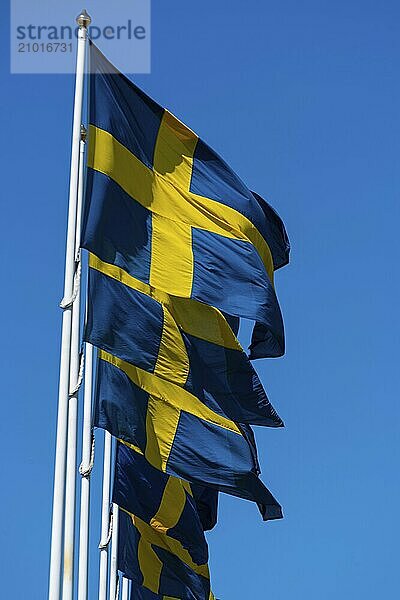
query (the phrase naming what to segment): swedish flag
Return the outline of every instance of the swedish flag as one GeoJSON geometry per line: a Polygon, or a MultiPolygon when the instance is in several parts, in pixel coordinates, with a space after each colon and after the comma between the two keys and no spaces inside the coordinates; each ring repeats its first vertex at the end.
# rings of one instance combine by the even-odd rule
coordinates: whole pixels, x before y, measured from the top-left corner
{"type": "Polygon", "coordinates": [[[121,268],[103,261],[91,254],[89,260],[89,281],[88,320],[85,334],[86,340],[108,353],[159,378],[180,386],[210,408],[234,421],[276,427],[282,427],[282,421],[272,406],[254,369],[224,317],[217,309],[193,300],[169,296],[134,278],[121,268]]]}
{"type": "Polygon", "coordinates": [[[265,519],[281,518],[280,506],[258,478],[259,472],[251,430],[243,421],[253,421],[279,427],[282,422],[270,404],[256,375],[225,319],[218,310],[189,299],[172,298],[135,280],[120,268],[101,261],[92,255],[90,261],[88,312],[86,339],[100,348],[94,421],[96,426],[104,428],[115,436],[138,446],[152,465],[163,472],[191,481],[213,486],[217,489],[257,502],[265,519]]]}
{"type": "Polygon", "coordinates": [[[139,588],[143,588],[143,597],[150,596],[185,599],[210,600],[210,580],[208,566],[208,550],[203,530],[216,522],[217,493],[208,491],[206,501],[201,489],[194,489],[187,482],[166,475],[150,466],[138,449],[119,443],[117,449],[113,499],[121,508],[119,534],[118,567],[125,577],[132,580],[139,588]],[[198,511],[197,494],[200,495],[201,512],[198,511]],[[206,523],[202,523],[201,517],[206,515],[206,523]],[[204,513],[206,503],[207,509],[204,513]]]}
{"type": "Polygon", "coordinates": [[[101,350],[99,354],[95,404],[94,425],[106,429],[113,435],[138,447],[151,465],[163,472],[195,483],[207,485],[221,491],[256,502],[264,519],[274,519],[283,517],[280,505],[260,480],[256,450],[250,426],[240,425],[211,409],[184,389],[132,365],[101,350]]]}
{"type": "Polygon", "coordinates": [[[283,222],[267,203],[247,188],[223,160],[187,127],[166,110],[159,106],[112,66],[91,42],[90,113],[87,194],[84,222],[83,245],[101,260],[122,269],[136,279],[156,289],[177,297],[194,299],[216,307],[224,312],[256,321],[251,348],[251,357],[278,356],[284,353],[284,334],[282,317],[274,289],[274,271],[288,262],[289,245],[283,222]]]}
{"type": "Polygon", "coordinates": [[[130,579],[158,595],[188,600],[208,600],[210,592],[210,582],[208,565],[195,565],[181,547],[172,540],[168,540],[164,534],[160,533],[141,520],[123,510],[120,510],[119,525],[119,545],[118,568],[126,578],[130,579]]]}

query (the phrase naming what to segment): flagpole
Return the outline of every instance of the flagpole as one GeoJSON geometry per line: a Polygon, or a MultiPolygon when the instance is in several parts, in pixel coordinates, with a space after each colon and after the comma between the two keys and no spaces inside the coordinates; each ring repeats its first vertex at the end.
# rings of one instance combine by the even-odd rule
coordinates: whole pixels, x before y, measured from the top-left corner
{"type": "Polygon", "coordinates": [[[92,403],[93,360],[93,346],[87,342],[85,345],[85,369],[84,392],[83,425],[82,460],[80,468],[81,480],[80,532],[79,545],[78,593],[78,600],[87,600],[88,594],[88,556],[89,534],[90,494],[90,476],[93,465],[94,458],[93,454],[94,448],[94,442],[91,419],[92,403]]]}
{"type": "Polygon", "coordinates": [[[113,502],[113,523],[111,543],[111,553],[110,576],[110,594],[109,596],[110,600],[116,600],[117,592],[118,568],[117,562],[118,546],[119,522],[119,506],[113,502]]]}
{"type": "Polygon", "coordinates": [[[100,552],[99,590],[99,600],[107,600],[107,584],[108,562],[109,531],[110,525],[110,493],[111,469],[112,435],[105,430],[104,436],[103,478],[102,501],[101,539],[99,546],[100,552]]]}
{"type": "MultiPolygon", "coordinates": [[[[84,346],[85,358],[83,412],[82,443],[82,458],[79,470],[81,477],[81,496],[80,509],[79,542],[78,583],[78,600],[87,600],[88,592],[88,556],[89,534],[90,487],[90,477],[93,466],[94,458],[94,439],[92,431],[92,398],[93,376],[93,357],[94,349],[91,344],[86,342],[84,346]]],[[[87,132],[85,128],[81,125],[81,147],[82,171],[83,169],[87,132]]],[[[87,312],[87,300],[86,302],[85,319],[87,312]]]]}
{"type": "MultiPolygon", "coordinates": [[[[94,457],[92,451],[92,390],[93,368],[93,346],[90,344],[85,344],[85,371],[83,405],[82,457],[81,464],[79,468],[79,472],[81,476],[81,498],[79,532],[78,596],[78,600],[86,600],[88,589],[88,556],[89,534],[89,513],[90,491],[90,474],[92,470],[94,457]]],[[[79,167],[79,184],[80,188],[79,199],[81,204],[78,210],[79,221],[77,224],[77,240],[76,247],[80,248],[80,236],[84,179],[85,154],[86,138],[86,128],[81,124],[80,158],[79,167]]]]}
{"type": "Polygon", "coordinates": [[[121,600],[129,600],[129,580],[124,577],[122,579],[122,591],[121,600]]]}
{"type": "Polygon", "coordinates": [[[72,314],[75,268],[75,244],[77,209],[80,133],[82,113],[85,61],[85,52],[87,36],[87,28],[91,21],[85,10],[76,19],[79,28],[78,36],[75,87],[70,174],[68,218],[65,263],[63,310],[61,344],[57,425],[54,480],[52,526],[51,541],[49,584],[49,600],[59,600],[61,587],[61,569],[63,534],[64,501],[66,470],[66,462],[68,419],[68,405],[70,378],[70,360],[72,327],[72,314]]]}
{"type": "MultiPolygon", "coordinates": [[[[76,297],[73,304],[72,313],[71,353],[70,362],[70,392],[68,416],[67,456],[65,505],[64,558],[63,589],[62,596],[63,600],[72,600],[74,585],[74,558],[75,544],[76,504],[77,433],[78,413],[78,398],[79,390],[82,380],[82,371],[83,363],[79,365],[80,329],[80,279],[76,291],[76,297]]],[[[84,180],[84,161],[86,130],[81,124],[81,134],[79,160],[78,191],[75,246],[75,260],[81,270],[80,243],[80,237],[84,180]]]]}

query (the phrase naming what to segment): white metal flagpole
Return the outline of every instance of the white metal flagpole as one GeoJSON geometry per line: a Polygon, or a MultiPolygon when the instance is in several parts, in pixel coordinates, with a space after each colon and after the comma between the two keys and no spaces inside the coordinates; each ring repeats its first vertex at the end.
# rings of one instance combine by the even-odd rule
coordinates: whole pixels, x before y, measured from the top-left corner
{"type": "Polygon", "coordinates": [[[94,440],[91,427],[92,395],[93,367],[93,346],[87,342],[85,345],[85,369],[84,392],[83,425],[82,460],[80,468],[81,480],[80,532],[79,547],[78,595],[78,600],[87,600],[88,594],[88,556],[89,534],[90,494],[90,475],[93,465],[94,440]]]}
{"type": "MultiPolygon", "coordinates": [[[[77,281],[75,298],[72,309],[72,326],[70,360],[70,388],[70,392],[68,416],[67,458],[66,477],[64,548],[63,590],[62,595],[63,600],[73,600],[74,564],[76,492],[77,442],[78,396],[82,378],[82,370],[79,363],[80,331],[80,276],[77,281]]],[[[80,272],[81,267],[80,260],[80,236],[84,181],[85,128],[81,125],[81,134],[79,160],[78,191],[75,246],[75,258],[80,272]]]]}
{"type": "MultiPolygon", "coordinates": [[[[92,399],[93,377],[93,361],[94,347],[89,343],[85,343],[85,365],[84,388],[83,415],[82,452],[82,460],[79,469],[81,477],[81,499],[80,512],[79,545],[78,584],[78,600],[87,600],[88,594],[89,538],[90,498],[90,477],[94,462],[94,437],[92,431],[92,399]]],[[[84,159],[84,150],[87,134],[86,130],[82,125],[81,132],[81,158],[84,159]]],[[[87,317],[87,303],[86,301],[85,322],[87,317]]]]}
{"type": "MultiPolygon", "coordinates": [[[[90,477],[94,462],[94,437],[92,433],[92,425],[91,421],[92,409],[93,363],[94,348],[91,344],[85,343],[84,347],[85,359],[83,414],[82,441],[82,458],[79,470],[81,477],[81,494],[80,509],[79,542],[78,585],[78,600],[87,600],[88,592],[89,517],[90,513],[90,477]]],[[[78,197],[83,200],[84,166],[84,159],[87,131],[82,124],[81,129],[80,156],[80,181],[82,181],[82,193],[78,197]]],[[[78,216],[82,216],[82,210],[78,210],[78,216]]],[[[80,221],[78,226],[76,231],[80,231],[80,221]]],[[[86,305],[85,318],[87,318],[87,307],[86,305]]]]}
{"type": "Polygon", "coordinates": [[[121,600],[129,600],[129,580],[124,577],[122,579],[122,589],[121,600]]]}
{"type": "Polygon", "coordinates": [[[99,545],[100,553],[99,591],[99,600],[107,600],[107,585],[108,563],[109,532],[110,524],[110,493],[111,471],[112,435],[106,431],[104,433],[104,447],[103,470],[102,508],[101,529],[101,540],[99,545]]]}
{"type": "Polygon", "coordinates": [[[77,206],[79,159],[80,128],[82,117],[82,112],[87,28],[91,21],[85,10],[76,18],[79,26],[76,71],[70,172],[68,221],[66,246],[63,309],[58,407],[56,447],[55,460],[53,503],[49,583],[49,600],[59,600],[61,585],[61,565],[62,553],[65,479],[68,419],[68,403],[70,379],[70,360],[72,313],[75,267],[75,245],[77,206]]]}
{"type": "MultiPolygon", "coordinates": [[[[78,389],[72,391],[69,399],[68,416],[67,453],[66,478],[65,494],[64,547],[64,561],[62,595],[63,600],[72,600],[73,592],[74,554],[75,524],[76,486],[77,429],[78,407],[78,389]]],[[[80,293],[79,288],[73,305],[72,314],[71,354],[70,365],[70,384],[77,387],[79,368],[80,293]]]]}
{"type": "Polygon", "coordinates": [[[119,506],[113,502],[113,523],[111,543],[111,554],[110,577],[110,594],[109,596],[110,600],[116,600],[117,594],[118,568],[117,562],[118,546],[119,524],[119,506]]]}

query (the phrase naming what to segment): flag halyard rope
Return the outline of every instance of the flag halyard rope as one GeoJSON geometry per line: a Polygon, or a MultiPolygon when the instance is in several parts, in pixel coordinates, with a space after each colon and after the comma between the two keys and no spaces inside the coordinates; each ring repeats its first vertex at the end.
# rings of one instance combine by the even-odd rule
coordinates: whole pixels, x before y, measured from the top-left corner
{"type": "Polygon", "coordinates": [[[71,308],[77,297],[78,293],[80,289],[81,273],[81,260],[80,251],[78,250],[75,260],[75,265],[74,282],[72,295],[69,298],[63,297],[59,305],[62,310],[65,310],[71,308]]]}
{"type": "Polygon", "coordinates": [[[88,478],[90,475],[92,471],[94,465],[95,453],[95,438],[93,430],[92,429],[91,436],[92,440],[91,449],[90,459],[88,465],[84,466],[82,462],[79,467],[79,471],[80,475],[84,478],[88,478]]]}
{"type": "Polygon", "coordinates": [[[81,349],[79,359],[79,371],[77,380],[75,385],[71,390],[70,388],[69,397],[71,397],[75,396],[78,392],[82,384],[84,375],[84,370],[85,358],[84,354],[83,349],[81,349]]]}
{"type": "Polygon", "coordinates": [[[110,513],[109,524],[109,529],[108,534],[106,540],[100,540],[99,547],[98,545],[99,550],[102,550],[107,548],[111,540],[113,527],[113,517],[112,513],[110,513]]]}

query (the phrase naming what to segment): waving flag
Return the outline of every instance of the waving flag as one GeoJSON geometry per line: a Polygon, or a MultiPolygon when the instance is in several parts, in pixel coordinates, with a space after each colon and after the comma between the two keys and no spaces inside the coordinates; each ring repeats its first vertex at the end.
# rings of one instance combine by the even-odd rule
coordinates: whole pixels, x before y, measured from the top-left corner
{"type": "Polygon", "coordinates": [[[278,356],[284,353],[284,334],[282,317],[274,289],[274,270],[288,263],[289,244],[282,221],[267,203],[247,188],[225,162],[195,134],[169,112],[158,105],[111,65],[91,42],[90,111],[87,198],[84,219],[83,245],[102,260],[121,268],[138,280],[170,295],[198,300],[230,314],[256,321],[251,349],[251,357],[278,356]]]}
{"type": "Polygon", "coordinates": [[[187,552],[179,545],[141,520],[123,510],[120,510],[119,525],[119,545],[118,568],[126,578],[131,579],[141,586],[158,595],[188,600],[208,600],[210,593],[210,583],[208,565],[196,565],[191,561],[187,552]]]}
{"type": "Polygon", "coordinates": [[[224,317],[217,309],[196,301],[169,296],[133,278],[120,268],[102,261],[91,254],[90,259],[88,318],[85,336],[87,341],[123,360],[161,378],[181,386],[210,408],[234,421],[276,427],[280,427],[284,424],[272,406],[254,369],[224,317]]]}
{"type": "MultiPolygon", "coordinates": [[[[139,447],[151,465],[168,474],[202,484],[257,502],[264,519],[281,518],[281,507],[260,480],[254,442],[250,428],[236,423],[238,416],[251,421],[255,415],[263,415],[262,423],[278,426],[282,424],[266,397],[261,385],[248,360],[239,347],[231,351],[237,354],[234,364],[239,369],[242,360],[244,373],[237,378],[228,373],[217,344],[230,347],[236,339],[222,315],[211,312],[213,318],[198,319],[195,311],[180,309],[182,302],[198,305],[194,301],[181,299],[176,306],[151,288],[140,287],[121,269],[106,264],[91,256],[90,267],[86,340],[100,348],[94,422],[117,437],[139,447]],[[185,343],[184,330],[191,331],[190,343],[185,343]],[[180,329],[173,317],[182,314],[180,329]]],[[[211,307],[202,306],[201,311],[211,311],[211,307]]]]}
{"type": "Polygon", "coordinates": [[[257,502],[264,520],[282,518],[282,508],[258,477],[259,471],[254,440],[249,426],[240,426],[210,408],[183,388],[100,350],[99,355],[95,404],[94,424],[109,431],[113,435],[138,447],[151,465],[163,472],[192,482],[209,486],[221,491],[257,502]]]}
{"type": "Polygon", "coordinates": [[[113,492],[113,501],[118,505],[160,531],[180,542],[189,553],[196,564],[205,564],[208,560],[208,552],[204,532],[213,528],[217,522],[218,492],[180,479],[161,472],[150,465],[138,447],[119,441],[117,445],[113,492]]]}
{"type": "MultiPolygon", "coordinates": [[[[118,560],[118,568],[124,576],[157,595],[165,595],[184,599],[209,600],[210,590],[208,563],[208,549],[204,534],[204,525],[197,507],[196,493],[202,494],[202,490],[192,489],[189,483],[162,473],[151,466],[137,448],[132,447],[119,443],[117,449],[113,499],[121,508],[118,560]]],[[[212,520],[215,524],[217,505],[217,491],[208,495],[208,513],[213,515],[212,520]]],[[[204,496],[202,500],[204,510],[204,496]]]]}

